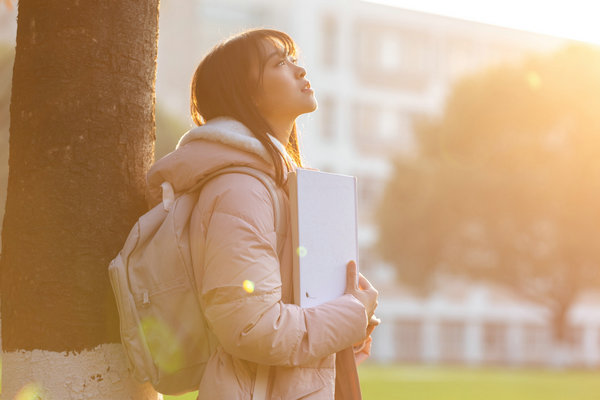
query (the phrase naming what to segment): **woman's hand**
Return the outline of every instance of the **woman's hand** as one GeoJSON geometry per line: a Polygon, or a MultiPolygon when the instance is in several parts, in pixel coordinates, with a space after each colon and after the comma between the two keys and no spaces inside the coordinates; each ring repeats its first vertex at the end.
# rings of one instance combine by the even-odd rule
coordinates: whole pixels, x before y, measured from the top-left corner
{"type": "Polygon", "coordinates": [[[370,356],[371,350],[372,337],[369,335],[365,340],[358,345],[353,347],[356,365],[358,366],[370,356]]]}
{"type": "Polygon", "coordinates": [[[367,335],[366,339],[361,342],[354,344],[353,347],[355,358],[356,365],[358,366],[370,356],[371,350],[372,339],[371,335],[376,326],[380,324],[381,321],[374,315],[369,322],[367,329],[367,335]]]}
{"type": "Polygon", "coordinates": [[[374,316],[374,312],[378,304],[378,292],[362,274],[358,274],[358,285],[357,282],[357,267],[355,261],[350,261],[347,265],[347,277],[346,294],[352,294],[356,299],[362,303],[366,310],[369,321],[366,332],[365,340],[354,345],[354,351],[355,361],[357,365],[364,361],[370,356],[371,344],[372,340],[371,335],[374,329],[380,322],[378,318],[374,316]]]}
{"type": "Polygon", "coordinates": [[[355,261],[350,261],[347,265],[347,277],[346,294],[352,294],[356,299],[362,303],[366,310],[369,321],[371,321],[375,310],[378,304],[378,292],[362,274],[359,274],[358,285],[357,282],[357,267],[355,261]]]}

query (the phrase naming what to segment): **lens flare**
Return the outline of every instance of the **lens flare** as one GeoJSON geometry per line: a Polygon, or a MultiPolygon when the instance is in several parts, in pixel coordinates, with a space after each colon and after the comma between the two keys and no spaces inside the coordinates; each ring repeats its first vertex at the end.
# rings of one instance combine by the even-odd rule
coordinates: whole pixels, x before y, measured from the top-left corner
{"type": "Polygon", "coordinates": [[[538,90],[541,86],[542,83],[540,75],[534,71],[530,71],[527,75],[527,82],[529,86],[533,91],[538,90]]]}
{"type": "Polygon", "coordinates": [[[305,247],[301,246],[299,246],[296,251],[297,251],[298,256],[302,258],[306,256],[307,254],[307,249],[305,247]]]}
{"type": "Polygon", "coordinates": [[[249,293],[253,293],[255,287],[254,282],[253,282],[249,280],[244,280],[243,285],[244,290],[249,293]]]}
{"type": "Polygon", "coordinates": [[[40,400],[45,398],[41,386],[35,383],[30,383],[23,387],[17,394],[14,399],[17,400],[40,400]]]}
{"type": "Polygon", "coordinates": [[[146,337],[149,349],[157,363],[165,372],[172,373],[181,368],[184,360],[183,346],[179,342],[175,335],[168,326],[157,318],[148,317],[142,319],[140,327],[143,331],[146,337]]]}

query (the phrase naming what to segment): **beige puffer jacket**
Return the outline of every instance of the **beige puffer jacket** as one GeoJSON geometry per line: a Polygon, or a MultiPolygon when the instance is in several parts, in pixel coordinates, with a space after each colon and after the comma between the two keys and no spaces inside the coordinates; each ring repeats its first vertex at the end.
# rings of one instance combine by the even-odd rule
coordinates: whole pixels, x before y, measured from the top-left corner
{"type": "MultiPolygon", "coordinates": [[[[270,365],[267,399],[333,399],[335,383],[335,353],[364,339],[367,326],[366,310],[352,295],[345,295],[336,300],[314,308],[304,309],[292,304],[292,243],[288,217],[285,237],[276,239],[272,201],[266,188],[257,179],[241,174],[226,174],[213,179],[202,190],[190,224],[192,256],[203,309],[212,334],[212,353],[199,389],[199,399],[251,399],[257,363],[270,365]],[[276,240],[284,240],[286,244],[280,261],[277,256],[276,240]],[[244,280],[252,281],[255,286],[251,294],[243,289],[244,280]]],[[[217,118],[200,127],[196,127],[183,136],[176,150],[155,163],[148,175],[148,201],[153,205],[161,201],[160,184],[166,180],[172,184],[176,192],[186,190],[206,174],[229,165],[247,165],[274,175],[274,169],[266,150],[244,125],[232,119],[217,118]]]]}

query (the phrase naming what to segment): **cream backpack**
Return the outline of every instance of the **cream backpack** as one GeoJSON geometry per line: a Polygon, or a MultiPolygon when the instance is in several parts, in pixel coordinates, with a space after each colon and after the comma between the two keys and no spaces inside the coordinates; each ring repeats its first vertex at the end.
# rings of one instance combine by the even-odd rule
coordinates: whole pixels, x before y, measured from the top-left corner
{"type": "MultiPolygon", "coordinates": [[[[259,180],[268,190],[272,199],[277,237],[281,237],[283,200],[272,178],[265,173],[249,167],[235,166],[219,170],[204,178],[188,191],[176,197],[170,184],[163,183],[163,201],[141,217],[131,230],[122,249],[109,265],[109,274],[119,314],[121,339],[133,377],[141,382],[150,382],[157,391],[164,394],[177,394],[197,390],[210,354],[208,339],[208,328],[198,299],[191,259],[188,228],[191,215],[203,185],[217,176],[230,173],[247,174],[259,180]]],[[[261,367],[257,373],[254,398],[263,397],[266,384],[265,368],[261,367]]],[[[278,240],[278,255],[284,240],[278,240]]]]}

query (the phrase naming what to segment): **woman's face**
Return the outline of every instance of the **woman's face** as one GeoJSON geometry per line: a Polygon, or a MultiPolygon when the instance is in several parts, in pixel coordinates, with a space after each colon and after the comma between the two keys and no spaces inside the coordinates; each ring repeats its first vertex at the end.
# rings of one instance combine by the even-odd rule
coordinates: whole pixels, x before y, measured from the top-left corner
{"type": "Polygon", "coordinates": [[[310,84],[306,77],[306,70],[297,64],[295,58],[286,55],[283,48],[269,41],[265,41],[266,59],[262,79],[262,84],[255,95],[254,100],[258,110],[268,121],[276,121],[280,122],[288,120],[293,121],[300,115],[314,111],[318,105],[314,96],[314,90],[310,88],[310,84]]]}

